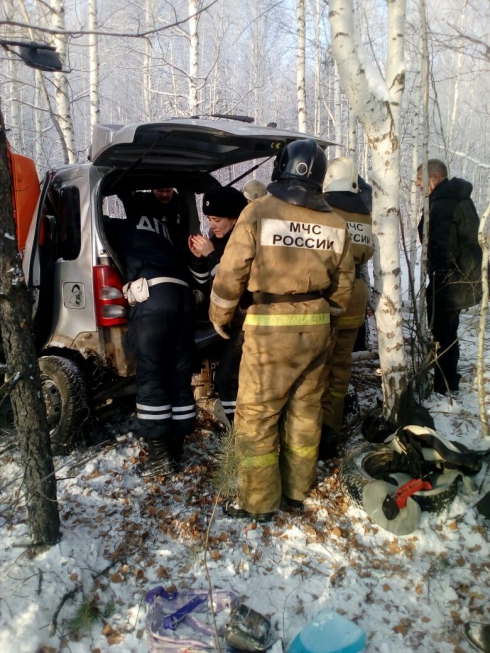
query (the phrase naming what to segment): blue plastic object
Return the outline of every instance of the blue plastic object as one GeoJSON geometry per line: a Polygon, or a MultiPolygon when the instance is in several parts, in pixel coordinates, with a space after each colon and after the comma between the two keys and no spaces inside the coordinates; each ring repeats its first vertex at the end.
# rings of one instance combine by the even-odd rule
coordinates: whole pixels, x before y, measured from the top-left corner
{"type": "Polygon", "coordinates": [[[328,609],[321,612],[299,632],[288,649],[288,653],[359,653],[366,647],[366,637],[364,631],[351,621],[333,610],[328,609]]]}

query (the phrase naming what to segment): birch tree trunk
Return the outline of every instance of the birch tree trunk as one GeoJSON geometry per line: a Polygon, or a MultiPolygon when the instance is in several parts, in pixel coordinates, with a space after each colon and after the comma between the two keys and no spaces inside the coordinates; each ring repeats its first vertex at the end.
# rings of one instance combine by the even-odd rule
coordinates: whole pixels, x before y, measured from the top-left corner
{"type": "MultiPolygon", "coordinates": [[[[58,117],[59,122],[65,145],[63,149],[65,156],[65,163],[75,163],[77,158],[70,104],[68,79],[66,73],[62,72],[54,73],[55,93],[58,117]]],[[[65,30],[65,19],[64,0],[50,0],[51,18],[52,26],[57,29],[61,30],[65,30]]],[[[52,37],[54,45],[60,57],[64,70],[67,66],[67,43],[65,39],[62,35],[57,34],[52,37]]]]}
{"type": "Polygon", "coordinates": [[[486,407],[486,402],[485,381],[484,374],[486,369],[484,356],[485,352],[486,318],[487,319],[489,296],[488,271],[490,248],[490,235],[488,232],[488,220],[490,213],[490,204],[489,204],[480,222],[478,237],[483,254],[482,261],[482,285],[483,291],[481,303],[478,338],[477,363],[477,387],[482,434],[485,438],[489,436],[489,422],[486,407]]]}
{"type": "MultiPolygon", "coordinates": [[[[99,90],[99,67],[98,44],[98,38],[97,34],[89,34],[89,66],[90,70],[89,75],[90,114],[91,135],[93,133],[94,126],[99,122],[100,111],[99,90]]],[[[88,30],[96,32],[98,28],[98,23],[97,0],[88,0],[88,30]]]]}
{"type": "Polygon", "coordinates": [[[196,115],[198,112],[198,87],[197,82],[198,78],[199,46],[198,21],[197,10],[198,12],[198,0],[189,0],[189,31],[190,35],[189,56],[189,109],[190,115],[196,115]]]}
{"type": "Polygon", "coordinates": [[[372,154],[372,183],[374,190],[373,225],[374,229],[374,276],[376,303],[376,316],[381,367],[383,376],[384,415],[394,418],[397,412],[400,394],[406,385],[407,368],[402,326],[400,281],[399,222],[400,217],[399,200],[399,175],[400,153],[399,127],[400,107],[404,86],[404,54],[405,0],[391,0],[388,4],[388,37],[386,71],[386,80],[382,79],[378,71],[370,63],[367,53],[358,38],[355,30],[353,0],[330,0],[330,21],[333,51],[338,67],[340,77],[351,106],[363,126],[368,138],[372,154]]]}
{"type": "Polygon", "coordinates": [[[2,114],[0,110],[0,326],[8,373],[11,380],[17,379],[11,392],[12,405],[20,450],[29,526],[31,537],[34,544],[53,544],[60,540],[60,527],[53,462],[50,453],[49,429],[46,417],[31,321],[31,304],[24,281],[15,233],[12,199],[12,188],[7,156],[7,147],[2,114]]]}
{"type": "Polygon", "coordinates": [[[42,93],[40,87],[42,83],[42,72],[36,69],[35,74],[36,86],[34,98],[34,103],[36,107],[34,114],[35,133],[34,150],[34,159],[38,171],[42,169],[42,123],[40,107],[42,106],[42,93]]]}
{"type": "Polygon", "coordinates": [[[334,141],[338,144],[335,148],[335,158],[342,157],[342,149],[341,145],[342,137],[341,123],[342,119],[341,92],[341,83],[337,58],[334,65],[334,107],[335,129],[334,141]]]}
{"type": "MultiPolygon", "coordinates": [[[[22,132],[20,102],[20,83],[18,66],[13,55],[9,53],[7,56],[7,66],[9,81],[8,83],[10,95],[9,109],[10,125],[11,130],[9,138],[11,147],[17,152],[22,152],[22,132]]],[[[4,11],[7,20],[14,20],[15,9],[12,0],[5,0],[4,11]]],[[[11,27],[7,27],[7,35],[11,38],[15,38],[15,34],[11,27]]]]}
{"type": "Polygon", "coordinates": [[[357,158],[357,118],[354,112],[349,107],[349,120],[348,143],[348,149],[349,155],[355,162],[357,158]]]}
{"type": "MultiPolygon", "coordinates": [[[[410,218],[409,261],[408,261],[411,277],[415,282],[415,273],[417,253],[417,230],[419,213],[418,204],[418,193],[416,185],[419,161],[419,134],[420,112],[421,69],[420,65],[417,67],[419,71],[415,85],[413,96],[414,107],[412,119],[412,174],[410,196],[410,218]]],[[[412,297],[412,301],[416,302],[416,297],[412,297]]]]}
{"type": "Polygon", "coordinates": [[[320,31],[321,11],[322,7],[320,0],[316,0],[315,15],[315,74],[314,97],[314,132],[319,137],[321,128],[321,54],[320,31]]]}
{"type": "MultiPolygon", "coordinates": [[[[36,90],[38,93],[49,113],[51,119],[59,137],[65,162],[68,161],[68,152],[63,132],[61,128],[58,116],[55,112],[51,101],[42,72],[39,70],[35,70],[36,90]]],[[[30,20],[25,4],[24,0],[20,0],[19,4],[25,21],[29,24],[30,20]]],[[[39,164],[41,160],[41,141],[38,146],[36,142],[36,163],[39,164]]],[[[29,28],[30,40],[35,41],[34,29],[29,28]]],[[[38,124],[37,120],[39,119],[39,126],[41,121],[38,117],[39,112],[36,110],[36,125],[38,124]]],[[[38,136],[36,130],[36,139],[38,136]]],[[[41,106],[41,102],[40,104],[35,106],[41,106]]],[[[39,130],[39,136],[40,138],[40,128],[39,130]]]]}
{"type": "Polygon", "coordinates": [[[307,129],[306,96],[306,77],[305,54],[306,45],[305,30],[306,19],[305,16],[305,0],[297,0],[296,4],[297,26],[297,100],[298,128],[299,132],[305,133],[307,129]]]}
{"type": "Polygon", "coordinates": [[[418,306],[418,312],[420,323],[420,336],[424,342],[427,338],[427,324],[432,322],[431,316],[427,316],[426,285],[429,230],[429,181],[428,177],[429,133],[429,68],[430,64],[429,59],[426,8],[425,0],[420,0],[421,36],[422,77],[423,93],[423,118],[422,141],[422,155],[423,203],[424,224],[420,266],[420,286],[418,306]]]}
{"type": "MultiPolygon", "coordinates": [[[[143,62],[143,115],[145,120],[151,121],[153,118],[151,104],[151,78],[152,80],[151,71],[153,45],[153,41],[151,37],[147,37],[145,40],[145,44],[143,62]]],[[[147,32],[153,29],[154,25],[154,0],[145,0],[145,31],[147,32]]]]}
{"type": "MultiPolygon", "coordinates": [[[[449,132],[448,141],[449,147],[453,147],[454,130],[458,113],[459,93],[461,74],[463,61],[464,49],[462,40],[460,38],[456,64],[456,73],[454,85],[454,91],[452,111],[448,134],[449,132]]],[[[466,19],[467,0],[464,0],[461,19],[460,33],[464,33],[465,29],[466,19]]]]}

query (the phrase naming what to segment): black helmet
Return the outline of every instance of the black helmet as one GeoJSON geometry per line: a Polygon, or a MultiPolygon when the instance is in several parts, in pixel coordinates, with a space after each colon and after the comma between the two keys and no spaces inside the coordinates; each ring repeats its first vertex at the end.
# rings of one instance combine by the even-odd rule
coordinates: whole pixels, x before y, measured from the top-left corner
{"type": "Polygon", "coordinates": [[[276,158],[272,175],[271,180],[276,181],[283,179],[293,179],[308,182],[313,185],[322,190],[327,166],[327,160],[324,152],[313,139],[306,139],[292,142],[282,149],[276,158]]]}

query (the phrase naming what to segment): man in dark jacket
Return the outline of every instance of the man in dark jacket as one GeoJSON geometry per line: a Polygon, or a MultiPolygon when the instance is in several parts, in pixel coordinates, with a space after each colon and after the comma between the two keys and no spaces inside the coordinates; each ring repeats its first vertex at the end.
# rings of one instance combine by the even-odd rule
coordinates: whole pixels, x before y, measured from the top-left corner
{"type": "MultiPolygon", "coordinates": [[[[429,159],[428,164],[429,190],[429,231],[427,269],[429,277],[427,292],[428,320],[438,349],[434,380],[434,391],[444,395],[448,390],[452,393],[459,391],[460,375],[456,372],[459,355],[458,332],[460,310],[476,305],[481,299],[481,275],[482,253],[478,240],[479,219],[474,205],[471,199],[472,185],[463,179],[456,178],[448,179],[446,165],[438,159],[429,159]]],[[[417,185],[423,192],[422,166],[418,166],[417,185]]],[[[419,234],[422,241],[424,222],[423,217],[419,225],[419,234]]]]}

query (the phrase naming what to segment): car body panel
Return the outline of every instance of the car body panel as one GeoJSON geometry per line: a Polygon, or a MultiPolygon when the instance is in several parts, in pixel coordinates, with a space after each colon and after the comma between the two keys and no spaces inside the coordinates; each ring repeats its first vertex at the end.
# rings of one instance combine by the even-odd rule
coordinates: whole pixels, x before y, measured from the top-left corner
{"type": "Polygon", "coordinates": [[[298,139],[314,138],[322,148],[333,143],[304,133],[252,125],[233,120],[179,119],[172,119],[165,121],[124,126],[110,125],[95,125],[91,150],[91,159],[94,165],[100,165],[123,168],[137,166],[145,169],[156,167],[160,170],[179,170],[211,172],[219,168],[254,159],[275,156],[283,146],[298,139]]]}

